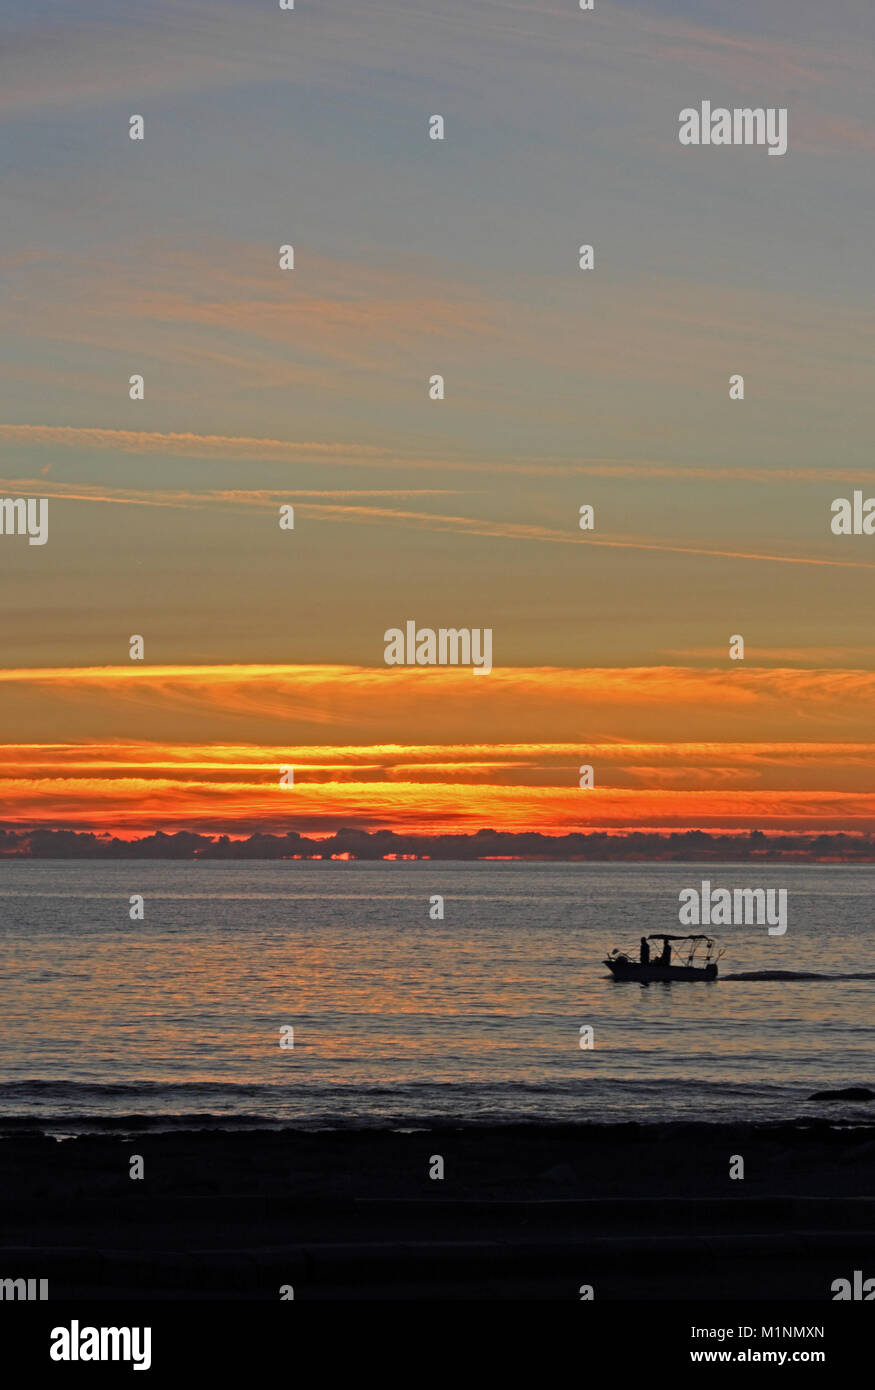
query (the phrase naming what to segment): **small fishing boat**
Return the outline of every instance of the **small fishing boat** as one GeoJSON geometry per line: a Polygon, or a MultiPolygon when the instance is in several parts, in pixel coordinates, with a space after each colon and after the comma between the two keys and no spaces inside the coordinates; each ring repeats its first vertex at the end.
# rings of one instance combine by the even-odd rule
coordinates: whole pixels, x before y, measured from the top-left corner
{"type": "Polygon", "coordinates": [[[651,956],[649,947],[642,948],[642,958],[636,960],[630,953],[614,948],[604,962],[616,981],[656,982],[663,981],[712,981],[718,978],[718,960],[724,953],[714,938],[702,934],[683,936],[651,934],[641,942],[657,941],[662,943],[662,955],[651,956]],[[679,952],[680,959],[673,960],[672,942],[690,942],[688,950],[679,952]],[[704,954],[697,964],[695,957],[703,942],[705,946],[704,954]]]}

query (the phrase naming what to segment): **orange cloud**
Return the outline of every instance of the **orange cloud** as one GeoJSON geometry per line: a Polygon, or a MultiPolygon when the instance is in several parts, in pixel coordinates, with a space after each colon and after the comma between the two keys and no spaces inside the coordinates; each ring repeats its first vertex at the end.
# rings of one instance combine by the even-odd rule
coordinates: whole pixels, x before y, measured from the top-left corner
{"type": "MultiPolygon", "coordinates": [[[[402,454],[384,447],[342,442],[281,440],[267,437],[123,430],[85,426],[57,426],[41,424],[0,424],[0,442],[47,449],[67,448],[92,454],[153,455],[208,461],[258,461],[266,463],[333,463],[390,469],[418,469],[541,476],[593,476],[607,478],[670,479],[717,482],[752,482],[784,486],[789,483],[872,483],[872,470],[849,467],[763,467],[744,465],[688,465],[653,459],[517,457],[503,453],[500,460],[483,459],[482,454],[429,456],[407,451],[402,454]]],[[[170,495],[166,489],[123,489],[105,487],[105,500],[125,500],[126,495],[170,495]]],[[[62,484],[79,492],[101,484],[62,484]]],[[[400,490],[396,492],[440,492],[434,489],[400,490]]],[[[25,484],[32,480],[20,479],[3,482],[25,484]]]]}
{"type": "MultiPolygon", "coordinates": [[[[415,511],[394,507],[304,500],[298,508],[301,515],[323,520],[344,521],[356,524],[391,525],[497,539],[702,556],[710,558],[837,568],[875,569],[875,562],[694,546],[632,535],[594,536],[571,529],[567,531],[538,524],[415,511]]],[[[113,489],[99,485],[48,483],[41,479],[34,487],[42,495],[64,500],[177,507],[217,505],[275,508],[281,501],[325,497],[448,495],[447,489],[385,490],[368,493],[347,490],[284,492],[266,489],[252,490],[153,490],[113,489]]],[[[27,490],[29,479],[0,482],[11,492],[27,490]]]]}
{"type": "Polygon", "coordinates": [[[591,669],[509,668],[478,678],[468,670],[297,666],[142,666],[0,670],[0,719],[23,733],[3,750],[2,799],[7,821],[132,830],[179,826],[244,832],[290,824],[302,830],[350,825],[425,829],[499,827],[559,832],[582,827],[706,827],[869,828],[873,810],[871,733],[875,672],[854,670],[638,668],[591,669]],[[584,763],[595,768],[595,788],[580,789],[577,772],[584,763]],[[280,788],[279,768],[295,767],[295,787],[280,788]]]}
{"type": "Polygon", "coordinates": [[[465,668],[395,668],[342,665],[150,665],[133,662],[123,666],[0,669],[0,715],[27,740],[32,726],[39,742],[51,737],[70,715],[59,712],[73,703],[93,716],[94,728],[83,726],[83,737],[98,738],[110,719],[116,734],[153,736],[144,719],[159,727],[162,739],[172,727],[176,743],[189,737],[172,721],[189,712],[198,730],[195,741],[208,741],[301,742],[315,724],[361,731],[365,743],[454,743],[530,742],[538,731],[558,743],[586,740],[657,741],[832,741],[840,728],[842,741],[867,741],[875,707],[875,670],[746,667],[729,661],[712,669],[675,666],[610,668],[496,667],[490,675],[477,677],[465,668]]]}
{"type": "MultiPolygon", "coordinates": [[[[8,495],[38,495],[59,500],[106,504],[137,505],[160,507],[250,506],[265,509],[276,509],[281,504],[306,499],[303,505],[313,514],[325,513],[342,515],[344,511],[377,510],[358,507],[344,507],[334,500],[324,506],[308,501],[315,498],[325,499],[435,497],[456,496],[457,491],[449,489],[404,488],[384,489],[297,489],[293,491],[272,489],[147,489],[121,488],[98,484],[50,481],[43,477],[39,479],[0,479],[0,488],[8,495]]],[[[385,511],[388,516],[405,516],[405,512],[385,511]]]]}
{"type": "Polygon", "coordinates": [[[354,457],[373,463],[391,455],[390,451],[380,447],[355,444],[281,440],[247,436],[219,436],[189,433],[138,431],[85,427],[15,424],[0,425],[0,441],[54,447],[59,445],[89,451],[97,450],[139,454],[157,453],[177,457],[255,459],[277,462],[292,462],[311,459],[349,460],[354,457]]]}
{"type": "Polygon", "coordinates": [[[278,778],[221,782],[150,777],[97,779],[60,777],[8,779],[3,785],[5,803],[17,824],[110,829],[117,832],[181,828],[242,833],[257,829],[274,831],[351,827],[470,832],[486,826],[504,830],[561,833],[582,829],[694,827],[716,829],[875,829],[875,793],[708,790],[641,790],[556,788],[408,782],[300,782],[291,787],[280,787],[278,778]]]}

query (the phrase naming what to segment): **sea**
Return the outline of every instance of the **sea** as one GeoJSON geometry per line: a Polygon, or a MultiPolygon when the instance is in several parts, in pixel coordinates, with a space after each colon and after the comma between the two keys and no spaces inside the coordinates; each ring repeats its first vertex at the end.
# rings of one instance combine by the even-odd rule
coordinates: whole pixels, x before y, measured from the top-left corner
{"type": "Polygon", "coordinates": [[[33,1128],[58,1136],[150,1128],[418,1129],[439,1125],[808,1121],[826,1117],[840,1125],[873,1119],[875,1101],[812,1098],[818,1091],[875,1087],[875,939],[872,927],[875,867],[826,865],[554,864],[513,862],[163,861],[3,860],[0,868],[0,1133],[33,1128]],[[615,946],[636,952],[642,934],[679,932],[679,893],[705,881],[716,887],[787,889],[788,929],[781,937],[756,924],[714,928],[724,952],[717,981],[644,985],[613,982],[602,961],[615,946]],[[136,894],[143,896],[143,920],[130,916],[136,894]],[[432,920],[434,896],[443,898],[443,920],[432,920]]]}

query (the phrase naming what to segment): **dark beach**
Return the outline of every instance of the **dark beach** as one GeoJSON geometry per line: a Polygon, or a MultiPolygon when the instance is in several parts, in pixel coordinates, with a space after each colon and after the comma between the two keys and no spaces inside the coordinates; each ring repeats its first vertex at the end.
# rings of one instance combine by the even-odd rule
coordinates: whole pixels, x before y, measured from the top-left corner
{"type": "Polygon", "coordinates": [[[829,1300],[831,1281],[872,1265],[875,1254],[875,1126],[836,1127],[827,1120],[769,1126],[673,1125],[447,1127],[423,1132],[178,1129],[161,1133],[132,1121],[128,1133],[82,1135],[62,1141],[23,1129],[0,1139],[3,1276],[49,1278],[51,1298],[276,1300],[289,1284],[298,1300],[579,1298],[581,1285],[591,1285],[597,1299],[829,1300]],[[728,1177],[733,1154],[744,1157],[744,1180],[728,1177]],[[143,1180],[128,1177],[133,1154],[144,1158],[143,1180]],[[428,1177],[434,1155],[444,1158],[444,1180],[428,1177]]]}

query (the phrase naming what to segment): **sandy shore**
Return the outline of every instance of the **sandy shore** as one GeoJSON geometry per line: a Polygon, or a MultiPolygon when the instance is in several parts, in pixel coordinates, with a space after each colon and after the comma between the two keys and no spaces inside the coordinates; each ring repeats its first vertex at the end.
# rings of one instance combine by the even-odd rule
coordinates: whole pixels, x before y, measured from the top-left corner
{"type": "Polygon", "coordinates": [[[26,1132],[0,1139],[2,1276],[49,1278],[52,1297],[277,1299],[288,1284],[298,1299],[577,1298],[580,1285],[592,1284],[598,1298],[828,1299],[831,1281],[875,1260],[875,1127],[838,1130],[824,1123],[805,1127],[667,1126],[448,1129],[408,1134],[365,1131],[339,1133],[187,1131],[86,1136],[61,1142],[26,1132]],[[729,1179],[732,1156],[744,1158],[744,1180],[729,1179]],[[129,1177],[133,1155],[143,1157],[143,1180],[129,1177]],[[429,1178],[437,1155],[444,1159],[444,1178],[429,1178]]]}

